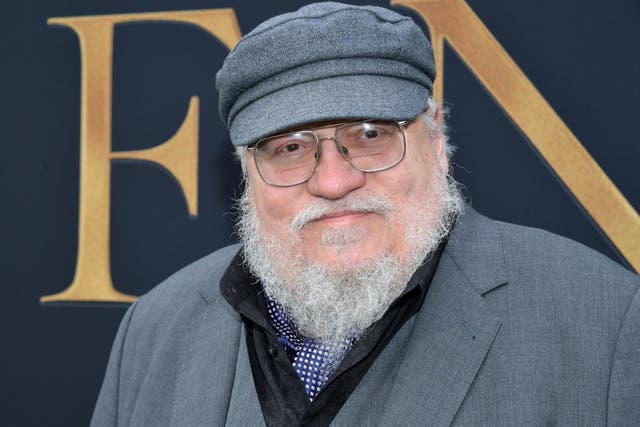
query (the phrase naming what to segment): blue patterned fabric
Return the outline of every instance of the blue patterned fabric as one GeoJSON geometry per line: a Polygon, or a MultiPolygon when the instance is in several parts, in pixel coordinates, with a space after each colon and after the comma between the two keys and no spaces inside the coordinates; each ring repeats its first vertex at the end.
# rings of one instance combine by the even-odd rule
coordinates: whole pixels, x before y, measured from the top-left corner
{"type": "Polygon", "coordinates": [[[336,350],[313,339],[300,334],[293,321],[285,314],[281,305],[265,296],[270,321],[276,332],[279,340],[289,357],[298,376],[304,385],[306,392],[311,402],[316,397],[328,380],[333,371],[353,344],[351,340],[347,341],[344,346],[340,346],[336,350]]]}

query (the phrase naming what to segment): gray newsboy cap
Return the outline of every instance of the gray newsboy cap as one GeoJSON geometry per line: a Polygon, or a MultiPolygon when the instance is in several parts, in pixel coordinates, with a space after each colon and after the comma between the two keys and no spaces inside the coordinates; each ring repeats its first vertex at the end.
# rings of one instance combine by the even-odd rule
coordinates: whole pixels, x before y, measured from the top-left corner
{"type": "Polygon", "coordinates": [[[401,120],[412,118],[422,112],[431,93],[435,72],[432,48],[425,35],[412,19],[380,7],[350,5],[332,2],[309,4],[294,12],[276,16],[264,22],[242,38],[227,57],[216,77],[216,86],[219,92],[219,111],[230,132],[233,145],[245,145],[292,127],[320,121],[367,118],[401,120]]]}

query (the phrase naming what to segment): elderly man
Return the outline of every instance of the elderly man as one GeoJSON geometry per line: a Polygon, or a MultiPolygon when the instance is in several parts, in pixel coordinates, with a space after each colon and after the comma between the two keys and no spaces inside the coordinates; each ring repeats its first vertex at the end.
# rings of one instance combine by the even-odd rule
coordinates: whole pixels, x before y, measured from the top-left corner
{"type": "Polygon", "coordinates": [[[96,426],[135,425],[213,426],[366,425],[640,425],[640,323],[639,278],[585,247],[549,233],[486,219],[465,205],[448,170],[449,148],[441,113],[431,98],[435,69],[429,41],[411,19],[382,8],[319,2],[268,20],[246,35],[228,56],[217,76],[221,114],[228,127],[246,177],[238,227],[242,245],[224,248],[182,270],[135,303],[125,315],[113,349],[92,424],[96,426]]]}

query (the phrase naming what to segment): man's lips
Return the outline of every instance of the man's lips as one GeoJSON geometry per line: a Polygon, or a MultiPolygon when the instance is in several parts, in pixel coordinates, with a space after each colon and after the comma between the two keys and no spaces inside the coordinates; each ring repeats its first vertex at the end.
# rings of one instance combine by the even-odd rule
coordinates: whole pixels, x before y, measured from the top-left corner
{"type": "Polygon", "coordinates": [[[348,223],[356,221],[366,216],[371,214],[371,212],[365,211],[337,211],[329,214],[323,215],[311,222],[318,223],[327,224],[348,223]]]}

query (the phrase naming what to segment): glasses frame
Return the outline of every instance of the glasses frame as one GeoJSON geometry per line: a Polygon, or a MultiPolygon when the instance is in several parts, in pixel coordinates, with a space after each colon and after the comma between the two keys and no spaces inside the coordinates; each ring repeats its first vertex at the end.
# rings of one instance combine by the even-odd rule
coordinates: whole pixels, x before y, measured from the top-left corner
{"type": "Polygon", "coordinates": [[[255,166],[262,180],[268,184],[277,187],[293,187],[304,183],[312,178],[320,161],[322,152],[322,146],[320,143],[325,140],[333,140],[342,157],[355,169],[364,173],[374,173],[387,170],[399,164],[406,157],[406,139],[405,126],[415,119],[398,121],[394,120],[368,119],[349,122],[343,122],[335,124],[330,124],[307,129],[298,130],[270,136],[259,140],[247,147],[248,151],[252,152],[255,166]],[[370,169],[364,170],[353,165],[350,159],[346,157],[348,152],[347,147],[343,146],[338,140],[337,136],[339,131],[346,127],[369,122],[381,122],[379,121],[394,123],[401,131],[403,142],[402,156],[396,162],[382,168],[370,169]],[[302,181],[291,184],[276,184],[268,180],[263,174],[260,168],[256,154],[256,149],[262,142],[299,133],[305,133],[313,135],[315,143],[315,164],[312,171],[308,177],[302,181]],[[335,127],[334,136],[319,137],[315,131],[333,127],[335,127]]]}

